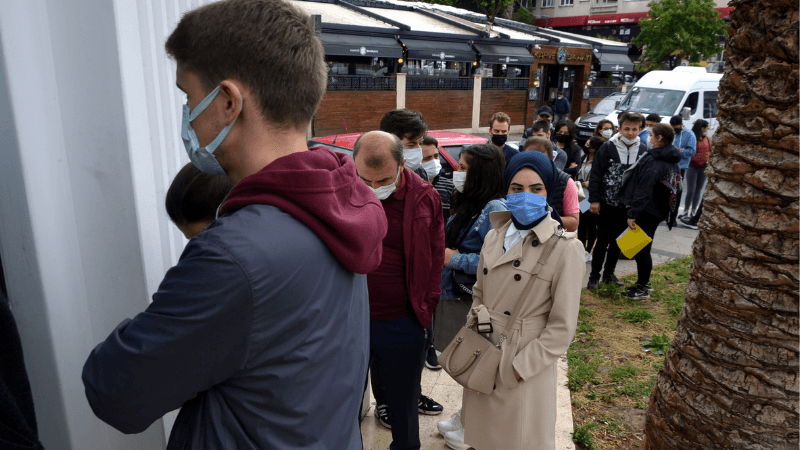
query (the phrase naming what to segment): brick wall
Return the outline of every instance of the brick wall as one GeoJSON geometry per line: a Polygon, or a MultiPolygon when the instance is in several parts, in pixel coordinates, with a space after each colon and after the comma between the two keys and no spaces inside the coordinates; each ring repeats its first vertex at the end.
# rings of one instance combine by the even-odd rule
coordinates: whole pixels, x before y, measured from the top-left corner
{"type": "Polygon", "coordinates": [[[481,102],[480,121],[479,126],[488,128],[490,119],[495,112],[503,112],[510,116],[511,120],[511,125],[521,125],[529,123],[526,117],[527,99],[527,91],[523,90],[483,90],[481,93],[481,102]]]}
{"type": "Polygon", "coordinates": [[[326,93],[314,118],[313,136],[324,136],[345,133],[345,119],[348,133],[378,130],[381,119],[385,113],[396,108],[397,100],[397,95],[395,91],[340,91],[326,93]]]}
{"type": "Polygon", "coordinates": [[[471,128],[472,117],[473,95],[473,90],[421,90],[419,91],[406,91],[406,108],[420,111],[429,129],[434,130],[457,128],[471,128]]]}

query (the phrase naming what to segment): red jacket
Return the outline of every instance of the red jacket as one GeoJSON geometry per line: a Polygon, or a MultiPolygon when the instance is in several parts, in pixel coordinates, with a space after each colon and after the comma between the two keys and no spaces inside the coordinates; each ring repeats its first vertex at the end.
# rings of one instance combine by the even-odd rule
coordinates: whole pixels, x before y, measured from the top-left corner
{"type": "Polygon", "coordinates": [[[403,169],[403,176],[408,186],[404,196],[403,234],[406,280],[408,295],[416,316],[423,327],[428,328],[441,294],[440,283],[444,260],[445,243],[443,211],[439,195],[435,188],[408,169],[403,169]]]}

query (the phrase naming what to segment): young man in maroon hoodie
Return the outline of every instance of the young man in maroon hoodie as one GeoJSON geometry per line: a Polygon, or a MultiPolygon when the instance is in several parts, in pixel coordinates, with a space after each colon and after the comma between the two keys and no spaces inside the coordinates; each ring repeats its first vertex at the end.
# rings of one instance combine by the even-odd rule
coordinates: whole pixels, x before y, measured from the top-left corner
{"type": "Polygon", "coordinates": [[[392,450],[416,450],[420,448],[418,411],[421,374],[425,358],[426,330],[441,295],[440,282],[444,259],[444,221],[440,198],[434,187],[404,167],[403,144],[397,136],[381,131],[374,131],[362,135],[354,145],[354,158],[359,176],[381,201],[390,227],[382,244],[383,257],[379,267],[367,275],[370,307],[371,371],[378,374],[383,384],[383,394],[391,422],[392,450]]]}
{"type": "Polygon", "coordinates": [[[305,131],[327,87],[323,50],[309,17],[284,0],[229,0],[206,5],[184,15],[166,43],[167,53],[177,61],[177,85],[188,97],[183,113],[182,137],[191,161],[204,173],[227,174],[235,185],[212,224],[189,241],[177,265],[168,271],[149,307],[132,319],[125,319],[90,355],[82,371],[87,397],[95,415],[124,433],[140,433],[169,411],[181,408],[169,438],[168,449],[362,449],[358,417],[369,354],[369,308],[366,275],[379,267],[387,220],[379,201],[358,177],[352,159],[324,148],[306,148],[305,131]]]}

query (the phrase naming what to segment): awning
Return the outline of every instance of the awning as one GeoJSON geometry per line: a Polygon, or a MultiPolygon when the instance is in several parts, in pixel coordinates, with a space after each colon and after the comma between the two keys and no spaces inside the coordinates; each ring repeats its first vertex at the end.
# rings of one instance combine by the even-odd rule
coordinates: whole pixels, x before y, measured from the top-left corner
{"type": "Polygon", "coordinates": [[[402,42],[408,50],[407,59],[412,60],[432,60],[447,61],[472,62],[476,60],[476,54],[467,43],[430,41],[403,39],[402,42]]]}
{"type": "Polygon", "coordinates": [[[586,25],[587,16],[568,16],[566,17],[540,18],[535,21],[534,25],[541,27],[559,27],[582,26],[586,25]]]}
{"type": "Polygon", "coordinates": [[[534,59],[528,50],[522,47],[517,47],[494,45],[474,44],[475,49],[481,54],[481,62],[491,64],[524,65],[533,65],[534,59]]]}
{"type": "Polygon", "coordinates": [[[402,46],[393,38],[342,34],[341,34],[323,33],[320,36],[326,55],[337,56],[341,56],[402,58],[402,46]]]}
{"type": "Polygon", "coordinates": [[[600,72],[629,72],[634,70],[634,65],[627,55],[628,54],[614,53],[596,53],[601,64],[600,72]]]}

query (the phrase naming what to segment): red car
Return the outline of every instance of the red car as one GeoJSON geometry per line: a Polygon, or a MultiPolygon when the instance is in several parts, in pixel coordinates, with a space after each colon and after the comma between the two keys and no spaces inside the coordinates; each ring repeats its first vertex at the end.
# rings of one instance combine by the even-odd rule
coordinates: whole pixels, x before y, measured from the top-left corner
{"type": "MultiPolygon", "coordinates": [[[[431,137],[437,139],[443,167],[448,170],[448,166],[444,164],[445,160],[448,164],[450,169],[454,171],[458,169],[458,163],[457,159],[463,146],[477,144],[485,144],[489,140],[476,136],[462,133],[447,131],[429,131],[427,134],[431,137]]],[[[352,156],[352,152],[355,142],[363,133],[350,133],[346,134],[334,135],[314,138],[307,143],[309,147],[320,145],[330,148],[335,151],[347,154],[352,156]]]]}

